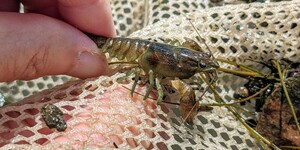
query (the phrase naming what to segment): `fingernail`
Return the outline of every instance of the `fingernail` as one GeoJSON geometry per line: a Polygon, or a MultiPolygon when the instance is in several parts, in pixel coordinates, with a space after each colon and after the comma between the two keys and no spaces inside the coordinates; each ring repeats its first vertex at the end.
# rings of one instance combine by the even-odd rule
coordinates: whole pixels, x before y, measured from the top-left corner
{"type": "Polygon", "coordinates": [[[81,78],[83,79],[91,77],[96,77],[105,74],[107,69],[107,63],[106,59],[104,55],[96,54],[90,52],[84,51],[86,52],[80,52],[78,55],[76,64],[71,70],[68,75],[69,75],[81,78]]]}

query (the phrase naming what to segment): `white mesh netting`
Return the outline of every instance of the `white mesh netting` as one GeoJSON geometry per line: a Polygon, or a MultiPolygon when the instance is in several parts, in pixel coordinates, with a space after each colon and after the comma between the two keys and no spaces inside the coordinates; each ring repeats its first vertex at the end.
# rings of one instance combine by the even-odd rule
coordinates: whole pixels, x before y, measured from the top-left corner
{"type": "MultiPolygon", "coordinates": [[[[0,110],[0,145],[4,148],[18,148],[30,146],[32,148],[43,147],[47,149],[60,148],[66,149],[91,148],[102,147],[127,149],[131,148],[190,149],[258,149],[258,145],[243,126],[231,115],[225,107],[215,107],[211,112],[199,112],[194,121],[194,125],[183,125],[177,106],[169,104],[156,105],[156,101],[151,99],[143,100],[143,96],[138,94],[130,95],[131,79],[123,83],[117,83],[116,79],[124,74],[117,74],[110,77],[103,77],[79,81],[73,81],[46,91],[34,95],[17,104],[6,106],[0,110]],[[41,119],[39,111],[43,105],[49,103],[54,104],[63,110],[68,126],[67,130],[63,132],[48,129],[41,119]]],[[[299,9],[300,1],[295,1],[272,3],[237,4],[241,1],[223,1],[217,4],[206,1],[157,1],[116,0],[112,1],[115,24],[119,29],[118,34],[123,37],[135,30],[140,29],[129,36],[144,39],[177,39],[182,42],[185,36],[196,40],[197,33],[185,16],[191,20],[212,51],[215,57],[235,59],[242,62],[247,58],[266,60],[272,58],[285,58],[299,63],[299,40],[300,32],[299,23],[300,13],[299,9]],[[209,8],[214,5],[221,5],[226,3],[235,4],[209,8]]],[[[219,74],[218,91],[223,97],[232,96],[234,89],[242,83],[236,77],[219,74]]],[[[32,87],[39,87],[37,83],[48,84],[38,80],[34,86],[25,86],[23,90],[34,91],[32,87]]],[[[139,94],[144,94],[147,87],[140,85],[136,90],[139,94]]],[[[206,103],[214,101],[208,92],[203,99],[206,103]]],[[[62,83],[62,80],[52,80],[56,83],[62,83]]],[[[200,46],[205,47],[201,42],[200,46]]]]}

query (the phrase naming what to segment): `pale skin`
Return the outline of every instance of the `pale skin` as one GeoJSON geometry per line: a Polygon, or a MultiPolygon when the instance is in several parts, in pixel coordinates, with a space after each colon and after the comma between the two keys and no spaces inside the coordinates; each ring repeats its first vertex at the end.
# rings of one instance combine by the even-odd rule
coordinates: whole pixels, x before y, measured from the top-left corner
{"type": "Polygon", "coordinates": [[[1,0],[0,3],[0,61],[0,82],[7,82],[17,80],[28,80],[47,75],[56,75],[63,74],[81,78],[95,77],[105,74],[107,68],[107,64],[105,56],[96,54],[97,50],[96,44],[83,33],[85,32],[110,37],[115,36],[111,12],[110,9],[109,0],[32,0],[1,0]],[[20,1],[24,6],[25,10],[24,14],[18,13],[20,1]]]}

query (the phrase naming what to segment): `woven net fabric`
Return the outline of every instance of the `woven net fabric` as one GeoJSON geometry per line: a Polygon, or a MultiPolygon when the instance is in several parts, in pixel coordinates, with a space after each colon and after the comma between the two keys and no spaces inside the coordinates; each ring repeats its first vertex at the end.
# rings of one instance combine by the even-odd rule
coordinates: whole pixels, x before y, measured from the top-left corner
{"type": "MultiPolygon", "coordinates": [[[[116,79],[126,76],[120,72],[110,77],[104,76],[92,79],[71,81],[29,97],[18,103],[4,107],[0,111],[0,147],[5,148],[38,148],[53,149],[57,148],[66,149],[73,149],[115,148],[126,149],[132,148],[139,149],[255,149],[260,148],[256,141],[251,137],[247,131],[225,107],[216,107],[211,111],[198,113],[194,120],[194,125],[184,124],[177,106],[170,104],[156,105],[155,93],[151,93],[150,98],[142,100],[148,85],[139,84],[133,96],[130,95],[133,77],[129,76],[126,81],[119,83],[116,79]],[[62,132],[49,129],[42,120],[39,112],[42,106],[49,103],[58,106],[63,112],[68,125],[67,131],[62,132]]],[[[184,0],[166,1],[151,0],[147,1],[127,0],[114,0],[113,5],[113,12],[116,26],[120,28],[117,33],[121,36],[128,36],[138,38],[155,40],[176,39],[182,42],[185,37],[195,39],[199,36],[192,25],[192,23],[203,38],[215,57],[226,58],[243,62],[249,58],[253,59],[266,60],[273,58],[278,59],[284,58],[299,63],[299,35],[300,1],[295,1],[272,3],[259,3],[243,4],[239,1],[223,1],[216,3],[209,1],[188,1],[184,0]],[[131,31],[139,30],[131,34],[131,31]],[[231,5],[218,6],[225,4],[231,5]]],[[[219,74],[219,80],[217,84],[219,94],[229,101],[236,88],[241,84],[241,80],[233,76],[219,74]]],[[[206,93],[201,102],[209,103],[214,101],[212,94],[206,93]]],[[[177,102],[176,93],[170,96],[177,102]]],[[[199,41],[200,46],[205,50],[205,45],[199,41]]],[[[197,92],[198,97],[202,94],[197,92]]]]}
{"type": "Polygon", "coordinates": [[[30,81],[22,81],[20,80],[8,83],[0,83],[0,93],[4,96],[6,101],[9,101],[9,103],[13,103],[23,99],[24,98],[39,92],[40,91],[51,88],[57,85],[62,84],[66,81],[69,80],[70,77],[61,75],[57,76],[51,76],[43,77],[30,81]]]}

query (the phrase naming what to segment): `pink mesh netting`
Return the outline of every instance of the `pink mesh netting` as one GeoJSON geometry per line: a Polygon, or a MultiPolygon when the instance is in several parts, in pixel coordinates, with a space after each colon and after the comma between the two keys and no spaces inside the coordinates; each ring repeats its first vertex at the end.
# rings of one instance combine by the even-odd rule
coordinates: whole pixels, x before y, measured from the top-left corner
{"type": "MultiPolygon", "coordinates": [[[[215,107],[211,112],[199,112],[194,121],[194,125],[184,124],[177,106],[170,104],[163,104],[157,107],[155,99],[142,100],[148,85],[139,85],[133,98],[130,93],[132,82],[132,76],[128,77],[128,82],[116,83],[117,78],[125,76],[121,72],[111,77],[102,77],[85,80],[72,81],[29,97],[18,103],[0,108],[0,146],[5,149],[35,149],[39,148],[50,149],[72,149],[117,148],[126,149],[132,148],[139,149],[228,149],[259,149],[258,145],[243,126],[239,123],[225,107],[215,107]],[[65,132],[58,132],[54,129],[48,129],[42,120],[39,112],[42,106],[49,103],[56,105],[63,111],[68,127],[65,132]]],[[[215,57],[233,58],[242,62],[246,58],[262,59],[275,58],[285,58],[295,62],[299,62],[299,36],[300,0],[276,3],[266,3],[236,4],[242,1],[223,1],[222,4],[233,4],[224,6],[209,8],[212,2],[206,0],[192,1],[179,0],[175,1],[166,1],[152,0],[148,1],[130,0],[112,0],[115,22],[119,35],[149,39],[177,39],[181,41],[186,37],[194,39],[198,35],[184,16],[178,16],[183,12],[194,12],[188,15],[214,53],[215,57]],[[141,29],[136,32],[129,34],[137,29],[141,29]]],[[[1,84],[0,89],[4,91],[6,96],[10,94],[17,99],[61,83],[66,80],[61,77],[55,78],[45,77],[38,80],[29,82],[17,81],[13,84],[17,92],[10,92],[11,83],[5,87],[1,84]]],[[[233,77],[220,74],[217,86],[220,94],[225,97],[231,96],[237,86],[241,84],[241,80],[233,77]]],[[[207,93],[202,100],[207,103],[214,102],[212,94],[207,93]]],[[[175,93],[169,96],[177,101],[175,93]]],[[[151,97],[156,97],[153,92],[151,97]]]]}

